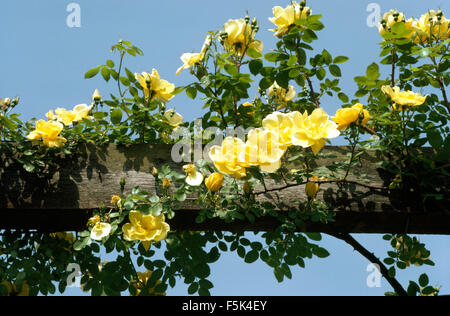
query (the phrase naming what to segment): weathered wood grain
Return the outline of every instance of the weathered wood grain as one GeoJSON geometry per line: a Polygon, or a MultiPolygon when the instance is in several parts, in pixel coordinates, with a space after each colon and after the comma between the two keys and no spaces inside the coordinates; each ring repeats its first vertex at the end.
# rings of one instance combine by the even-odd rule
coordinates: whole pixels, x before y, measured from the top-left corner
{"type": "MultiPolygon", "coordinates": [[[[171,158],[171,147],[167,145],[149,145],[113,145],[99,146],[83,145],[75,158],[63,159],[57,169],[39,177],[31,176],[17,166],[12,165],[0,167],[0,228],[27,229],[36,229],[54,231],[83,229],[91,212],[103,203],[109,206],[111,195],[120,193],[120,181],[123,176],[126,180],[125,192],[129,192],[133,187],[138,186],[151,193],[156,192],[155,180],[151,173],[153,167],[159,168],[165,164],[169,164],[174,168],[180,169],[183,164],[174,163],[171,158]]],[[[450,234],[450,213],[447,204],[426,212],[418,202],[419,196],[389,193],[382,190],[373,190],[359,185],[326,183],[321,185],[319,196],[332,206],[336,213],[336,222],[328,224],[308,223],[302,230],[307,231],[365,233],[387,233],[450,234]]],[[[243,221],[228,223],[218,220],[208,220],[201,224],[194,222],[199,207],[192,203],[184,203],[182,208],[170,222],[172,229],[183,230],[266,231],[276,228],[277,224],[274,218],[260,218],[253,224],[243,221]]],[[[363,155],[356,170],[366,174],[370,185],[376,187],[385,187],[388,183],[376,163],[382,159],[387,159],[379,152],[370,152],[363,155]]],[[[286,188],[284,190],[255,195],[258,200],[269,200],[278,204],[281,210],[287,207],[295,207],[299,201],[306,199],[303,185],[286,188]]],[[[348,150],[344,147],[326,147],[324,153],[334,153],[337,158],[319,160],[317,165],[325,165],[336,159],[345,161],[348,150]]],[[[285,186],[285,183],[266,182],[269,190],[285,186]]],[[[255,188],[255,192],[260,192],[263,188],[255,188]]]]}

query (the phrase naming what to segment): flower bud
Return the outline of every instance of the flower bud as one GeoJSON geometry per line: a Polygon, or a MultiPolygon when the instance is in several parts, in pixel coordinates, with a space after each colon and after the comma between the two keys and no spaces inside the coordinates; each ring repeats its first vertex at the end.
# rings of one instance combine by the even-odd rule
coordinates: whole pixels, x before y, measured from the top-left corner
{"type": "Polygon", "coordinates": [[[246,24],[248,24],[250,20],[250,17],[247,15],[249,14],[247,14],[244,19],[246,24]]]}
{"type": "Polygon", "coordinates": [[[5,98],[3,102],[3,104],[5,107],[9,107],[11,103],[11,102],[10,98],[5,98]]]}
{"type": "Polygon", "coordinates": [[[92,97],[93,101],[96,102],[96,103],[101,101],[102,99],[101,95],[100,94],[98,89],[97,88],[94,92],[93,96],[92,97]]]}
{"type": "Polygon", "coordinates": [[[120,186],[122,193],[125,189],[126,182],[125,177],[122,177],[120,181],[120,186]]]}
{"type": "Polygon", "coordinates": [[[319,189],[319,185],[317,183],[313,182],[308,182],[305,187],[305,191],[308,197],[310,198],[314,198],[316,195],[319,189]]]}
{"type": "Polygon", "coordinates": [[[152,170],[152,174],[155,178],[158,174],[158,169],[155,167],[153,167],[152,170]]]}
{"type": "Polygon", "coordinates": [[[19,96],[17,96],[12,100],[11,104],[13,107],[17,105],[18,104],[20,99],[19,96]]]}
{"type": "Polygon", "coordinates": [[[247,181],[246,181],[243,186],[244,193],[248,195],[252,193],[252,189],[250,183],[247,181]]]}
{"type": "Polygon", "coordinates": [[[223,174],[215,172],[216,173],[211,174],[205,181],[205,184],[209,191],[210,190],[212,192],[216,192],[220,190],[221,189],[223,185],[223,181],[224,177],[223,174]]]}
{"type": "Polygon", "coordinates": [[[228,38],[228,33],[226,32],[221,32],[223,33],[219,33],[221,34],[219,35],[222,40],[224,40],[228,38]]]}
{"type": "Polygon", "coordinates": [[[164,189],[168,189],[170,187],[171,183],[170,179],[166,178],[163,178],[162,181],[163,187],[164,189]]]}
{"type": "Polygon", "coordinates": [[[303,9],[306,5],[306,0],[302,0],[300,3],[300,7],[302,11],[303,9]]]}
{"type": "Polygon", "coordinates": [[[146,76],[145,82],[146,84],[148,89],[150,90],[151,83],[151,79],[150,76],[146,76]]]}
{"type": "Polygon", "coordinates": [[[255,16],[252,20],[251,24],[252,28],[256,28],[254,27],[258,26],[258,22],[255,16]]]}

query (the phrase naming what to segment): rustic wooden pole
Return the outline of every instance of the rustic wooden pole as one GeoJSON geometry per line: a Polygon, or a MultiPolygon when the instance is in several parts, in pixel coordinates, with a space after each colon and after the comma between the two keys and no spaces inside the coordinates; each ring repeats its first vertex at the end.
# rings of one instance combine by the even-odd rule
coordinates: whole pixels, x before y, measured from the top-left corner
{"type": "MultiPolygon", "coordinates": [[[[125,192],[129,192],[133,187],[138,186],[149,192],[157,192],[154,178],[151,173],[153,167],[159,168],[168,163],[172,168],[181,169],[182,163],[174,163],[171,157],[171,145],[111,145],[102,146],[82,145],[74,158],[64,159],[55,171],[47,176],[37,177],[26,173],[19,165],[7,165],[0,169],[0,229],[35,229],[49,231],[60,231],[83,230],[91,213],[102,204],[109,206],[111,195],[120,193],[120,181],[123,176],[126,180],[125,192]]],[[[384,158],[381,152],[371,152],[362,155],[357,171],[365,173],[370,181],[367,186],[358,185],[355,179],[350,178],[350,183],[323,183],[319,194],[336,212],[335,223],[324,224],[310,222],[305,224],[301,231],[332,233],[405,233],[428,234],[450,234],[450,212],[447,204],[426,212],[414,201],[418,197],[393,194],[389,191],[375,189],[388,186],[382,173],[378,169],[377,162],[384,158]]],[[[273,217],[258,218],[254,224],[246,221],[236,221],[232,223],[226,223],[218,219],[211,219],[199,224],[194,222],[200,208],[187,200],[182,210],[178,210],[174,219],[169,222],[173,230],[216,230],[241,232],[246,231],[265,231],[274,229],[278,224],[273,217]]],[[[289,185],[267,181],[268,193],[255,195],[257,199],[262,201],[267,200],[279,204],[281,212],[285,207],[296,207],[299,200],[306,200],[304,186],[289,185]],[[284,190],[276,190],[284,186],[284,190]]],[[[324,152],[338,157],[319,160],[318,165],[325,165],[334,160],[346,160],[347,147],[326,147],[324,152]]],[[[256,187],[255,192],[263,190],[256,187]]]]}

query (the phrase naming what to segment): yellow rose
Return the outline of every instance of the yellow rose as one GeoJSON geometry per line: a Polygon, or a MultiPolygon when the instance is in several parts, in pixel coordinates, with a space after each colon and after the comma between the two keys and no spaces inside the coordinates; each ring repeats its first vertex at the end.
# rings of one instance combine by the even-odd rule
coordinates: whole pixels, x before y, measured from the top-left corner
{"type": "Polygon", "coordinates": [[[196,170],[196,169],[195,165],[191,164],[189,164],[184,166],[183,165],[183,170],[187,173],[186,182],[188,184],[192,186],[200,186],[203,181],[204,178],[202,174],[196,170]]]}
{"type": "Polygon", "coordinates": [[[58,120],[66,126],[70,125],[74,121],[78,114],[71,110],[69,111],[63,108],[57,108],[55,111],[58,120]]]}
{"type": "Polygon", "coordinates": [[[244,152],[240,153],[244,157],[240,160],[244,160],[248,165],[260,166],[261,170],[270,173],[276,172],[281,167],[281,159],[285,152],[287,147],[280,143],[278,134],[271,130],[266,130],[261,128],[249,130],[248,139],[245,145],[244,152]]]}
{"type": "Polygon", "coordinates": [[[92,240],[100,241],[105,237],[106,237],[110,234],[112,226],[108,223],[103,223],[99,222],[92,228],[91,232],[90,237],[92,240]]]}
{"type": "Polygon", "coordinates": [[[320,108],[313,111],[310,116],[306,111],[303,115],[298,113],[294,119],[295,131],[292,137],[292,144],[305,148],[310,147],[315,155],[326,145],[325,139],[335,138],[341,134],[337,128],[337,124],[329,120],[329,116],[320,108]]]}
{"type": "Polygon", "coordinates": [[[168,189],[170,187],[171,183],[170,179],[166,178],[163,178],[162,181],[163,188],[168,189]]]}
{"type": "Polygon", "coordinates": [[[311,9],[308,7],[304,7],[294,1],[284,9],[282,7],[278,6],[273,7],[273,13],[274,17],[268,19],[278,27],[274,29],[269,30],[275,32],[274,36],[278,36],[279,37],[283,35],[288,31],[291,26],[295,25],[295,22],[300,19],[306,19],[311,13],[311,9]]]}
{"type": "Polygon", "coordinates": [[[111,198],[111,204],[115,205],[119,203],[121,201],[121,197],[117,195],[113,195],[111,198]]]}
{"type": "Polygon", "coordinates": [[[46,118],[47,116],[48,120],[53,121],[58,119],[58,116],[56,115],[55,114],[52,109],[51,111],[50,109],[50,111],[46,113],[46,118]]]}
{"type": "Polygon", "coordinates": [[[176,127],[184,123],[184,119],[183,116],[178,113],[173,109],[170,109],[165,112],[164,117],[169,125],[176,127]]]}
{"type": "Polygon", "coordinates": [[[93,106],[88,106],[85,104],[80,104],[76,106],[75,106],[73,110],[74,114],[75,112],[75,117],[73,120],[73,122],[80,122],[84,119],[86,119],[93,120],[91,119],[93,118],[88,115],[91,110],[92,110],[93,106]]]}
{"type": "Polygon", "coordinates": [[[411,32],[406,35],[402,38],[409,38],[415,34],[414,20],[411,18],[407,20],[404,15],[405,14],[392,9],[384,14],[383,17],[378,26],[379,32],[381,36],[387,33],[391,32],[393,26],[397,23],[404,23],[405,29],[411,32]]]}
{"type": "Polygon", "coordinates": [[[156,69],[153,69],[151,74],[144,72],[141,74],[135,74],[135,76],[144,91],[145,98],[151,101],[156,98],[164,102],[169,102],[174,96],[175,86],[167,81],[161,79],[156,69]]]}
{"type": "Polygon", "coordinates": [[[183,65],[176,71],[176,75],[179,75],[183,69],[187,69],[202,61],[204,57],[202,54],[198,53],[184,53],[180,58],[183,63],[183,65]]]}
{"type": "Polygon", "coordinates": [[[170,230],[170,226],[165,222],[165,218],[164,214],[157,216],[151,215],[144,215],[137,211],[131,211],[129,215],[130,223],[126,223],[122,228],[123,234],[124,239],[128,241],[134,241],[138,240],[141,241],[145,249],[148,251],[150,245],[153,241],[157,242],[163,240],[167,237],[167,234],[170,230]]]}
{"type": "Polygon", "coordinates": [[[224,24],[224,33],[227,33],[223,43],[225,50],[236,54],[242,56],[246,53],[251,49],[253,49],[258,52],[262,53],[264,46],[259,40],[254,40],[255,32],[252,28],[250,24],[246,23],[244,19],[238,19],[234,20],[230,19],[229,21],[224,24]]]}
{"type": "Polygon", "coordinates": [[[408,107],[421,105],[426,101],[427,95],[423,96],[419,93],[415,93],[411,91],[400,91],[400,89],[397,85],[393,88],[386,85],[381,88],[382,92],[389,96],[394,103],[393,109],[401,111],[408,109],[408,107]]]}
{"type": "Polygon", "coordinates": [[[414,21],[413,25],[417,33],[414,39],[415,43],[420,44],[424,44],[430,42],[448,39],[450,35],[450,21],[446,19],[442,11],[438,11],[430,10],[430,11],[422,15],[418,20],[414,21]]]}
{"type": "Polygon", "coordinates": [[[224,175],[220,173],[216,172],[214,173],[213,173],[205,180],[205,184],[209,191],[213,192],[217,192],[218,191],[222,188],[223,184],[224,175]]]}
{"type": "Polygon", "coordinates": [[[360,116],[362,115],[363,117],[361,121],[361,125],[365,125],[371,119],[370,115],[368,111],[363,109],[363,104],[358,103],[349,108],[338,109],[335,116],[331,119],[338,124],[338,130],[345,130],[351,123],[355,123],[359,125],[360,116]]]}
{"type": "Polygon", "coordinates": [[[213,162],[218,171],[222,173],[231,175],[236,178],[241,178],[246,176],[246,171],[245,167],[249,166],[240,158],[241,154],[245,149],[245,143],[241,139],[233,137],[226,137],[223,141],[221,146],[212,146],[209,153],[209,157],[213,162]]]}
{"type": "Polygon", "coordinates": [[[282,145],[287,146],[292,146],[292,136],[295,130],[294,118],[301,114],[298,112],[292,112],[287,114],[279,112],[274,112],[262,120],[262,125],[264,129],[274,131],[278,136],[278,140],[282,145]]]}
{"type": "MultiPolygon", "coordinates": [[[[137,296],[141,295],[142,290],[144,290],[147,286],[147,284],[151,277],[153,273],[152,271],[148,270],[144,273],[138,272],[137,271],[138,281],[131,280],[131,284],[136,288],[136,296],[137,296]]],[[[155,285],[155,286],[146,290],[149,292],[145,293],[145,295],[158,296],[164,296],[167,294],[165,293],[160,293],[155,291],[155,287],[160,284],[163,283],[159,280],[158,280],[155,285]]]]}
{"type": "Polygon", "coordinates": [[[100,216],[98,215],[96,215],[90,218],[89,219],[87,225],[87,226],[94,225],[95,225],[101,221],[100,216]]]}
{"type": "Polygon", "coordinates": [[[187,69],[202,61],[203,61],[207,51],[211,44],[212,40],[211,36],[207,36],[203,45],[202,49],[200,53],[184,53],[180,58],[184,64],[177,70],[176,75],[178,75],[183,69],[187,69]]]}
{"type": "Polygon", "coordinates": [[[279,86],[276,81],[275,81],[271,87],[269,88],[268,93],[269,98],[280,104],[284,105],[288,102],[293,100],[296,96],[296,92],[294,87],[290,85],[288,86],[288,90],[285,89],[279,86]]]}
{"type": "Polygon", "coordinates": [[[49,147],[62,147],[67,140],[64,138],[58,136],[63,129],[63,125],[55,121],[47,122],[43,120],[39,120],[36,124],[36,129],[29,134],[27,138],[32,141],[42,139],[44,144],[49,147]]]}

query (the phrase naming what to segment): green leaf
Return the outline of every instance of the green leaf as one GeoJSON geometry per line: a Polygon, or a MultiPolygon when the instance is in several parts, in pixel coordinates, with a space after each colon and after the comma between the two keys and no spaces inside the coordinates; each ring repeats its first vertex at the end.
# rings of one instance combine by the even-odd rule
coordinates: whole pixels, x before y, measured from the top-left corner
{"type": "Polygon", "coordinates": [[[26,171],[31,173],[32,172],[35,170],[35,166],[31,164],[26,164],[23,166],[26,171]]]}
{"type": "Polygon", "coordinates": [[[194,269],[196,276],[203,279],[203,278],[207,278],[210,274],[210,268],[208,264],[206,263],[201,263],[197,265],[196,265],[194,269]]]}
{"type": "Polygon", "coordinates": [[[420,292],[420,288],[419,287],[415,282],[411,281],[408,287],[407,292],[408,296],[416,296],[417,293],[420,292]]]}
{"type": "Polygon", "coordinates": [[[284,274],[282,270],[280,268],[276,267],[274,269],[274,274],[278,282],[280,283],[282,282],[284,278],[284,274]]]}
{"type": "Polygon", "coordinates": [[[295,78],[301,75],[301,71],[299,69],[295,68],[296,69],[292,69],[290,70],[288,76],[289,74],[289,78],[295,78]]]}
{"type": "Polygon", "coordinates": [[[427,274],[423,274],[421,275],[420,275],[419,279],[419,283],[421,287],[425,287],[427,286],[429,282],[429,278],[428,278],[427,274]]]}
{"type": "Polygon", "coordinates": [[[323,68],[319,68],[316,73],[316,75],[319,80],[323,80],[325,78],[326,74],[326,70],[323,68]]]}
{"type": "Polygon", "coordinates": [[[75,251],[79,251],[83,249],[86,245],[88,245],[91,241],[90,237],[88,236],[81,240],[77,240],[74,244],[73,247],[75,251]]]}
{"type": "Polygon", "coordinates": [[[136,82],[136,79],[134,74],[127,68],[125,68],[125,71],[128,78],[130,82],[136,82]]]}
{"type": "Polygon", "coordinates": [[[273,53],[268,53],[264,55],[264,57],[267,61],[271,62],[275,62],[279,60],[278,59],[280,55],[280,53],[279,53],[271,52],[273,53]]]}
{"type": "Polygon", "coordinates": [[[342,74],[340,69],[338,65],[333,64],[329,66],[329,70],[332,75],[336,77],[341,77],[342,74]]]}
{"type": "Polygon", "coordinates": [[[247,55],[252,58],[257,59],[262,57],[262,54],[254,49],[252,48],[251,48],[247,50],[247,55]]]}
{"type": "Polygon", "coordinates": [[[292,66],[296,64],[297,60],[297,57],[293,55],[292,54],[289,58],[288,62],[287,63],[288,66],[292,66]]]}
{"type": "Polygon", "coordinates": [[[106,64],[109,68],[114,68],[115,65],[113,61],[112,60],[108,60],[107,59],[106,64]]]}
{"type": "Polygon", "coordinates": [[[372,64],[368,66],[366,71],[366,75],[369,80],[377,80],[380,76],[379,67],[376,63],[372,63],[372,64]]]}
{"type": "Polygon", "coordinates": [[[312,249],[312,253],[318,257],[321,258],[325,258],[329,256],[330,255],[328,251],[325,249],[320,247],[316,247],[312,249]]]}
{"type": "Polygon", "coordinates": [[[320,233],[305,233],[308,238],[315,241],[321,241],[322,239],[322,237],[320,233]]]}
{"type": "Polygon", "coordinates": [[[239,72],[238,71],[235,65],[233,64],[226,64],[224,67],[225,71],[232,76],[234,76],[238,75],[239,72]]]}
{"type": "Polygon", "coordinates": [[[343,63],[349,60],[349,58],[345,56],[338,56],[334,58],[333,62],[334,64],[338,64],[343,63]]]}
{"type": "Polygon", "coordinates": [[[432,294],[437,290],[432,286],[426,286],[422,291],[421,290],[422,294],[426,295],[430,295],[432,294]]]}
{"type": "Polygon", "coordinates": [[[409,35],[412,31],[407,29],[404,22],[398,22],[391,26],[391,30],[394,32],[397,37],[403,37],[409,35]]]}
{"type": "Polygon", "coordinates": [[[249,68],[251,73],[256,76],[260,71],[263,67],[263,62],[261,60],[255,59],[256,60],[251,60],[249,63],[249,68]]]}
{"type": "Polygon", "coordinates": [[[195,99],[197,95],[197,89],[194,87],[188,87],[186,90],[186,95],[192,99],[195,99]]]}
{"type": "Polygon", "coordinates": [[[180,202],[182,202],[186,200],[187,196],[184,192],[176,192],[174,195],[175,199],[176,199],[180,202]]]}
{"type": "Polygon", "coordinates": [[[443,141],[441,134],[437,130],[433,129],[434,130],[428,130],[427,133],[427,138],[431,146],[435,149],[439,149],[442,147],[443,141]]]}
{"type": "Polygon", "coordinates": [[[93,68],[88,71],[85,75],[85,79],[89,79],[95,77],[98,73],[102,67],[103,66],[100,66],[93,68]]]}
{"type": "Polygon", "coordinates": [[[247,263],[252,263],[256,261],[259,257],[259,253],[255,250],[250,250],[246,255],[244,261],[247,263]]]}
{"type": "Polygon", "coordinates": [[[198,292],[199,296],[211,296],[211,295],[208,289],[201,287],[198,292]]]}
{"type": "Polygon", "coordinates": [[[200,287],[206,289],[210,289],[214,287],[214,285],[209,281],[205,279],[203,279],[199,281],[199,283],[200,287]]]}
{"type": "Polygon", "coordinates": [[[304,32],[303,37],[302,35],[303,40],[307,43],[311,43],[313,41],[318,39],[318,38],[314,31],[310,30],[311,29],[306,29],[304,32]]]}
{"type": "Polygon", "coordinates": [[[393,266],[389,268],[388,271],[388,275],[392,278],[394,278],[396,274],[396,271],[394,266],[393,266]]]}
{"type": "Polygon", "coordinates": [[[130,80],[126,77],[120,77],[120,80],[123,85],[128,86],[130,85],[130,80]]]}
{"type": "Polygon", "coordinates": [[[246,253],[245,248],[243,246],[239,246],[237,249],[237,254],[242,258],[244,258],[246,253]]]}
{"type": "Polygon", "coordinates": [[[391,265],[395,263],[395,260],[391,258],[386,258],[383,260],[386,265],[391,265]]]}
{"type": "Polygon", "coordinates": [[[322,52],[322,57],[325,63],[328,65],[332,63],[332,57],[328,51],[324,49],[322,52]]]}
{"type": "Polygon", "coordinates": [[[121,123],[123,114],[121,110],[119,109],[113,109],[115,110],[111,111],[110,117],[111,121],[114,125],[117,125],[121,123]]]}
{"type": "Polygon", "coordinates": [[[159,216],[163,210],[163,206],[159,203],[154,205],[153,205],[151,209],[152,214],[155,216],[159,216]]]}
{"type": "Polygon", "coordinates": [[[108,82],[110,79],[110,75],[111,77],[109,69],[105,67],[103,67],[101,71],[101,75],[103,76],[104,80],[108,82]]]}
{"type": "Polygon", "coordinates": [[[349,102],[349,98],[345,93],[341,92],[339,94],[338,92],[338,97],[342,102],[347,103],[349,102]]]}
{"type": "Polygon", "coordinates": [[[224,252],[226,252],[228,249],[227,244],[225,242],[221,241],[218,244],[219,249],[224,252]]]}
{"type": "Polygon", "coordinates": [[[265,77],[263,78],[262,78],[259,84],[259,88],[262,90],[266,90],[267,89],[273,84],[273,79],[272,81],[269,77],[265,77]]]}

